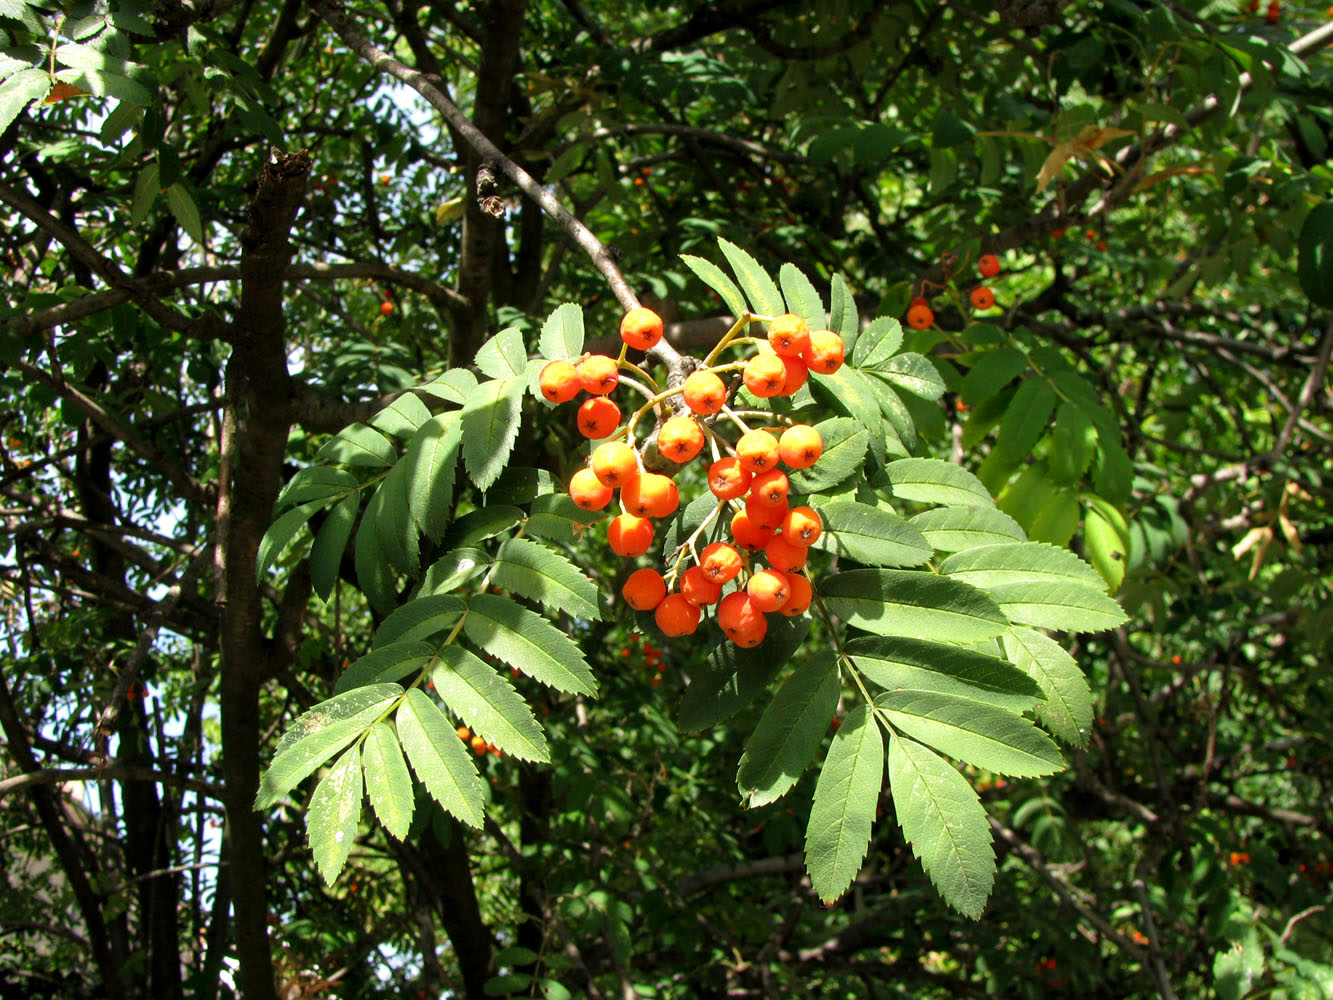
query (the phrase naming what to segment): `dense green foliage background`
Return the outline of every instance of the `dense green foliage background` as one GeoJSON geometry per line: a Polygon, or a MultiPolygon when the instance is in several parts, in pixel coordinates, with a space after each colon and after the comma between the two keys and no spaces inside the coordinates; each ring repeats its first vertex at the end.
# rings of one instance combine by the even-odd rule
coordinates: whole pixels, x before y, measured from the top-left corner
{"type": "MultiPolygon", "coordinates": [[[[601,2],[353,3],[49,4],[0,0],[0,253],[4,258],[0,467],[5,623],[0,661],[0,844],[0,990],[15,996],[652,996],[1324,997],[1333,994],[1330,814],[1330,357],[1333,270],[1327,250],[1333,93],[1325,6],[1283,3],[1275,17],[1234,2],[601,2]],[[576,636],[601,688],[596,700],[527,688],[552,749],[552,765],[484,758],[490,812],[481,832],[466,831],[423,800],[404,841],[364,823],[342,878],[327,888],[304,841],[309,782],[285,804],[255,813],[255,789],[282,731],[364,651],[380,618],[360,595],[350,551],[330,601],[312,595],[308,544],[294,544],[256,584],[255,557],[283,483],[348,424],[368,420],[402,390],[462,366],[503,326],[536,336],[556,304],[581,303],[591,338],[614,338],[626,286],[672,321],[670,342],[701,355],[727,326],[724,306],[679,257],[715,259],[721,236],[773,270],[791,260],[823,290],[840,274],[863,316],[903,316],[913,293],[932,297],[939,329],[911,343],[931,357],[949,389],[939,404],[913,403],[917,453],[974,470],[1031,537],[1072,547],[1114,578],[1129,625],[1068,642],[1095,695],[1094,726],[1063,775],[1010,781],[967,769],[989,812],[1001,869],[987,911],[974,923],[944,905],[905,843],[885,794],[866,866],[842,900],[826,908],[811,891],[800,850],[814,775],[777,803],[746,811],[735,790],[736,762],[765,700],[700,733],[677,725],[683,691],[711,641],[664,642],[609,606],[625,567],[591,536],[568,549],[599,586],[607,614],[576,636]],[[1123,465],[1090,464],[1090,426],[1023,389],[1064,365],[1087,380],[1121,436],[1123,465]],[[595,261],[430,95],[443,95],[611,250],[595,261]],[[1001,255],[997,310],[978,319],[963,304],[981,250],[1001,255]],[[84,92],[48,104],[53,79],[84,92]]],[[[513,463],[565,478],[581,460],[571,418],[528,400],[513,463]]],[[[480,499],[460,484],[458,514],[480,499]]]]}

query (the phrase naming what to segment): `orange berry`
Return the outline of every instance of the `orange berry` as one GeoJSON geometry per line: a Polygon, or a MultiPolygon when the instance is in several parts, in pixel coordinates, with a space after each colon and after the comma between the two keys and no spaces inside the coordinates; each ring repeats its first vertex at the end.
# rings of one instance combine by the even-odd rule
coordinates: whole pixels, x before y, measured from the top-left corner
{"type": "MultiPolygon", "coordinates": [[[[658,571],[650,568],[641,568],[630,574],[623,585],[621,592],[626,602],[636,610],[647,611],[655,609],[666,596],[667,590],[664,579],[658,571]]],[[[630,652],[626,648],[625,655],[630,652]]]]}
{"type": "Polygon", "coordinates": [[[787,573],[790,592],[787,601],[778,609],[781,614],[792,617],[802,614],[809,608],[813,598],[813,589],[809,579],[798,573],[787,573]]]}
{"type": "Polygon", "coordinates": [[[724,596],[718,604],[717,619],[719,625],[727,635],[735,641],[738,635],[745,635],[754,631],[757,625],[766,628],[766,622],[761,611],[754,605],[747,591],[735,591],[724,596]]]}
{"type": "Polygon", "coordinates": [[[808,506],[800,506],[789,510],[781,525],[781,530],[793,541],[807,547],[817,541],[822,532],[822,521],[818,513],[808,506]]]}
{"type": "Polygon", "coordinates": [[[767,620],[761,616],[749,629],[739,630],[728,637],[734,644],[742,648],[752,648],[759,645],[766,636],[767,626],[767,620]]]}
{"type": "Polygon", "coordinates": [[[639,307],[630,310],[622,319],[620,326],[620,334],[622,341],[632,348],[642,351],[647,351],[659,342],[663,334],[663,321],[657,313],[645,307],[639,307]]]}
{"type": "Polygon", "coordinates": [[[1096,250],[1103,252],[1107,250],[1107,246],[1106,242],[1102,240],[1098,240],[1094,245],[1096,250]]]}
{"type": "Polygon", "coordinates": [[[756,522],[745,509],[734,513],[731,523],[731,535],[736,545],[751,551],[762,551],[776,532],[776,527],[756,522]]]}
{"type": "Polygon", "coordinates": [[[808,555],[808,547],[796,543],[787,536],[779,533],[772,538],[764,549],[765,556],[771,568],[783,573],[790,573],[805,566],[808,555]]]}
{"type": "Polygon", "coordinates": [[[776,531],[785,518],[788,511],[788,505],[785,498],[777,505],[769,505],[763,502],[752,493],[746,498],[745,511],[748,517],[756,526],[776,531]]]}
{"type": "Polygon", "coordinates": [[[382,315],[387,317],[394,312],[394,307],[393,302],[385,301],[381,303],[379,308],[382,315]]]}
{"type": "Polygon", "coordinates": [[[470,744],[473,750],[480,756],[485,755],[488,744],[486,740],[479,735],[475,735],[470,739],[470,744]]]}
{"type": "Polygon", "coordinates": [[[642,516],[657,518],[669,517],[679,507],[679,494],[675,482],[665,475],[645,472],[624,485],[621,490],[621,503],[628,512],[642,516]]]}
{"type": "Polygon", "coordinates": [[[709,544],[701,553],[699,564],[706,578],[720,585],[728,582],[738,576],[743,564],[740,553],[732,546],[723,542],[709,544]]]}
{"type": "Polygon", "coordinates": [[[468,740],[471,735],[470,729],[465,726],[460,726],[456,728],[456,733],[459,738],[463,740],[468,740]]]}
{"type": "Polygon", "coordinates": [[[742,467],[753,475],[763,472],[774,467],[779,459],[779,446],[775,437],[764,429],[746,432],[737,443],[736,453],[742,467]]]}
{"type": "MultiPolygon", "coordinates": [[[[665,635],[672,637],[693,633],[697,629],[701,615],[701,609],[681,594],[671,594],[663,599],[656,607],[654,615],[656,623],[665,635]]],[[[660,676],[653,679],[660,680],[660,676]]]]}
{"type": "Polygon", "coordinates": [[[610,436],[620,424],[621,411],[615,402],[603,396],[593,396],[582,403],[577,412],[576,422],[579,431],[584,437],[595,440],[610,436]]]}
{"type": "Polygon", "coordinates": [[[993,292],[990,288],[983,286],[977,286],[970,291],[969,298],[974,309],[982,311],[991,309],[995,304],[995,297],[993,292]]]}
{"type": "Polygon", "coordinates": [[[801,359],[797,357],[782,357],[785,373],[783,385],[780,395],[787,396],[795,394],[806,382],[809,370],[808,365],[801,359]]]}
{"type": "Polygon", "coordinates": [[[726,401],[726,386],[715,373],[708,371],[697,371],[687,378],[683,387],[683,399],[691,411],[704,415],[710,415],[718,413],[726,401]]]}
{"type": "Polygon", "coordinates": [[[708,578],[702,567],[695,565],[686,570],[679,579],[679,593],[692,603],[700,607],[716,604],[720,598],[722,585],[708,578]]]}
{"type": "Polygon", "coordinates": [[[801,424],[786,428],[778,442],[779,457],[785,464],[794,469],[804,469],[813,466],[821,456],[823,451],[823,443],[822,438],[816,429],[808,425],[801,424]]]}
{"type": "Polygon", "coordinates": [[[489,752],[494,756],[498,758],[503,757],[503,751],[495,745],[488,745],[489,752]]]}
{"type": "Polygon", "coordinates": [[[709,488],[719,499],[726,500],[737,498],[744,494],[749,487],[752,477],[750,472],[745,469],[737,458],[725,457],[710,464],[708,475],[709,488]]]}
{"type": "Polygon", "coordinates": [[[978,260],[978,270],[981,275],[986,278],[991,278],[997,275],[1000,271],[1000,263],[997,257],[992,254],[983,254],[978,260]]]}
{"type": "Polygon", "coordinates": [[[1054,239],[1062,238],[1067,232],[1067,227],[1059,227],[1052,230],[1050,235],[1054,239]]]}
{"type": "Polygon", "coordinates": [[[655,687],[660,685],[662,681],[662,677],[660,675],[656,675],[651,677],[649,681],[649,686],[655,687]]]}
{"type": "Polygon", "coordinates": [[[785,506],[789,495],[790,485],[787,475],[776,467],[754,477],[751,483],[750,495],[760,505],[770,508],[785,506]]]}
{"type": "Polygon", "coordinates": [[[658,433],[657,445],[659,450],[664,456],[677,463],[684,463],[691,460],[699,454],[705,443],[705,436],[702,429],[694,418],[681,414],[667,419],[662,425],[658,433]]]}
{"type": "Polygon", "coordinates": [[[539,376],[539,387],[542,394],[548,401],[557,404],[565,403],[573,399],[581,389],[579,375],[574,365],[566,360],[551,361],[543,367],[539,376]]]}
{"type": "Polygon", "coordinates": [[[769,325],[768,340],[777,356],[795,357],[801,354],[809,344],[811,332],[804,319],[794,314],[787,313],[775,318],[769,325]]]}
{"type": "Polygon", "coordinates": [[[765,569],[752,574],[746,586],[746,591],[753,605],[761,612],[774,612],[779,610],[786,602],[790,596],[790,585],[786,575],[771,569],[765,569]]]}
{"type": "Polygon", "coordinates": [[[598,446],[591,454],[591,467],[596,477],[603,485],[614,488],[622,487],[640,474],[634,450],[623,441],[611,441],[598,446]]]}
{"type": "Polygon", "coordinates": [[[746,386],[753,395],[760,398],[770,398],[778,395],[783,391],[786,379],[786,368],[781,359],[775,355],[759,354],[752,357],[743,370],[743,379],[746,386]]]}
{"type": "Polygon", "coordinates": [[[841,337],[832,331],[811,331],[809,345],[800,355],[811,370],[825,374],[832,374],[842,366],[844,359],[844,344],[841,337]]]}
{"type": "Polygon", "coordinates": [[[576,368],[582,388],[594,395],[606,395],[615,389],[618,383],[619,373],[616,360],[606,355],[590,355],[579,362],[576,368]]]}
{"type": "Polygon", "coordinates": [[[616,554],[625,557],[637,556],[646,553],[653,541],[654,531],[652,523],[649,519],[630,514],[622,514],[612,519],[608,527],[608,539],[612,549],[616,554]]]}
{"type": "Polygon", "coordinates": [[[604,509],[610,502],[614,494],[614,489],[602,483],[591,468],[582,468],[576,472],[571,479],[569,487],[569,494],[575,505],[585,510],[594,511],[604,509]]]}
{"type": "Polygon", "coordinates": [[[934,323],[934,315],[930,307],[923,302],[909,308],[907,315],[907,321],[909,326],[916,330],[924,330],[930,328],[934,323]]]}

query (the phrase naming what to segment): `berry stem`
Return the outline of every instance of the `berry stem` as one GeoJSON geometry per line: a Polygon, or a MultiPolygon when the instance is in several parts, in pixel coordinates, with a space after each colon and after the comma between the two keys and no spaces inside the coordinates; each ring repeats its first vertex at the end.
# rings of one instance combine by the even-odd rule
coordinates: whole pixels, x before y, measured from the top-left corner
{"type": "Polygon", "coordinates": [[[712,366],[716,358],[732,341],[742,331],[746,328],[753,318],[753,314],[746,312],[741,315],[735,323],[714,347],[704,359],[703,367],[707,368],[712,366]]]}

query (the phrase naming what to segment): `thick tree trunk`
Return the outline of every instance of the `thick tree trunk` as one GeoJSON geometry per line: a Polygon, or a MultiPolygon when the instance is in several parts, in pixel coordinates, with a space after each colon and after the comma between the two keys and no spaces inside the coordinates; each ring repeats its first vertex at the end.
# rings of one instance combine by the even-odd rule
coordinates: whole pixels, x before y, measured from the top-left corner
{"type": "Polygon", "coordinates": [[[282,301],[284,277],[292,252],[287,236],[303,195],[311,163],[308,153],[275,153],[263,171],[242,239],[242,294],[227,374],[228,397],[223,445],[223,481],[219,484],[218,535],[222,693],[221,698],[223,765],[226,784],[229,859],[241,993],[249,1000],[270,1000],[275,994],[267,920],[265,853],[262,818],[252,809],[259,776],[259,695],[266,661],[262,627],[262,598],[255,579],[257,547],[267,528],[282,479],[282,465],[290,424],[290,381],[287,368],[282,301]]]}

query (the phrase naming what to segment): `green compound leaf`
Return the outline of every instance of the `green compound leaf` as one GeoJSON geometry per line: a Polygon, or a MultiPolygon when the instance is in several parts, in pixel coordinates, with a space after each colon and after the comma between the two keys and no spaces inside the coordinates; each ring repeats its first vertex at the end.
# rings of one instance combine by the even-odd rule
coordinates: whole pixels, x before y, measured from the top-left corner
{"type": "Polygon", "coordinates": [[[819,511],[824,523],[824,530],[814,546],[872,566],[905,567],[922,565],[932,557],[934,551],[919,530],[899,515],[870,505],[847,501],[837,501],[821,505],[819,511]]]}
{"type": "Polygon", "coordinates": [[[833,902],[846,890],[862,865],[868,846],[884,771],[884,751],[881,733],[865,704],[859,704],[849,712],[834,736],[816,786],[805,838],[805,859],[814,889],[824,902],[833,902]]]}
{"type": "Polygon", "coordinates": [[[394,399],[390,404],[379,411],[369,422],[370,426],[396,438],[410,439],[422,425],[432,418],[430,411],[414,392],[406,392],[394,399]]]}
{"type": "Polygon", "coordinates": [[[1030,709],[1043,697],[1042,688],[1024,672],[1002,659],[959,646],[910,638],[873,636],[853,639],[844,648],[863,675],[879,687],[891,690],[899,688],[935,691],[974,699],[1017,713],[1030,709]]]}
{"type": "Polygon", "coordinates": [[[903,340],[903,333],[901,325],[897,319],[892,317],[878,317],[856,338],[855,349],[851,355],[852,366],[856,368],[876,368],[888,362],[901,348],[903,340]]]}
{"type": "Polygon", "coordinates": [[[351,747],[320,781],[312,795],[306,815],[307,832],[317,867],[326,884],[331,885],[345,864],[355,839],[360,818],[363,792],[361,757],[357,747],[351,747]]]}
{"type": "Polygon", "coordinates": [[[314,590],[324,601],[328,600],[337,581],[340,565],[353,529],[361,498],[356,492],[339,501],[331,510],[315,537],[309,559],[311,579],[314,590]]]}
{"type": "Polygon", "coordinates": [[[923,503],[951,506],[994,508],[994,500],[984,485],[973,475],[954,463],[929,458],[905,458],[890,463],[885,470],[891,483],[896,498],[923,503]]]}
{"type": "Polygon", "coordinates": [[[522,398],[525,390],[525,380],[520,376],[481,382],[469,395],[462,412],[462,449],[468,474],[478,488],[484,491],[498,478],[508,461],[520,427],[522,398]]]}
{"type": "Polygon", "coordinates": [[[835,485],[862,467],[868,443],[868,430],[858,421],[843,416],[822,421],[814,426],[824,441],[824,450],[818,462],[811,468],[792,472],[790,476],[792,491],[799,494],[815,493],[835,485]]]}
{"type": "Polygon", "coordinates": [[[964,583],[923,571],[880,569],[861,569],[844,572],[828,578],[820,585],[820,593],[830,611],[855,627],[880,635],[903,635],[949,642],[977,642],[1000,635],[1009,623],[998,607],[984,592],[964,583]]]}
{"type": "Polygon", "coordinates": [[[376,611],[388,615],[397,604],[396,584],[388,558],[380,546],[377,524],[384,516],[384,490],[376,490],[367,505],[356,533],[354,548],[354,563],[358,586],[376,611]]]}
{"type": "Polygon", "coordinates": [[[1118,589],[1124,579],[1128,554],[1127,529],[1123,534],[1119,525],[1126,525],[1122,515],[1108,504],[1103,503],[1084,507],[1084,537],[1088,558],[1112,592],[1118,589]]]}
{"type": "Polygon", "coordinates": [[[678,717],[680,727],[693,731],[705,729],[729,718],[769,687],[774,678],[801,645],[809,631],[810,619],[803,617],[770,616],[767,636],[760,646],[745,650],[727,641],[718,646],[692,678],[681,700],[678,717]]]}
{"type": "Polygon", "coordinates": [[[402,841],[407,835],[414,810],[413,784],[395,731],[387,722],[379,722],[371,727],[362,746],[362,761],[366,786],[375,815],[388,832],[396,839],[402,841]]]}
{"type": "Polygon", "coordinates": [[[542,683],[561,691],[596,696],[597,686],[580,649],[565,633],[557,629],[540,616],[506,598],[485,594],[472,597],[464,624],[465,635],[475,645],[542,683]]]}
{"type": "Polygon", "coordinates": [[[288,729],[280,742],[272,762],[262,777],[255,804],[257,810],[266,809],[280,801],[289,791],[364,732],[404,691],[398,684],[380,683],[351,690],[319,704],[302,714],[288,729]]]}
{"type": "Polygon", "coordinates": [[[477,369],[490,378],[497,380],[507,380],[511,378],[525,376],[528,359],[521,332],[514,328],[505,328],[485,342],[478,351],[475,360],[477,369]]]}
{"type": "Polygon", "coordinates": [[[991,834],[984,809],[974,789],[954,767],[920,744],[896,735],[889,740],[888,772],[898,824],[944,901],[967,917],[978,919],[992,888],[996,869],[991,834]]]}
{"type": "Polygon", "coordinates": [[[410,689],[395,716],[399,740],[413,771],[431,796],[449,813],[470,826],[481,828],[484,814],[484,790],[482,780],[455,730],[435,703],[422,690],[410,689]]]}
{"type": "Polygon", "coordinates": [[[425,393],[445,402],[461,406],[478,384],[476,377],[468,368],[457,368],[447,370],[431,382],[418,386],[416,391],[425,393]]]}
{"type": "Polygon", "coordinates": [[[419,568],[420,550],[419,536],[411,515],[408,478],[412,470],[406,462],[397,462],[376,491],[377,506],[374,524],[379,547],[394,568],[406,574],[415,575],[419,568]]]}
{"type": "Polygon", "coordinates": [[[1012,622],[1054,630],[1072,632],[1099,632],[1122,625],[1129,619],[1118,603],[1099,589],[1068,583],[1013,583],[989,587],[988,592],[1012,622]]]}
{"type": "Polygon", "coordinates": [[[811,330],[823,329],[827,319],[820,295],[806,275],[792,263],[784,263],[779,270],[779,280],[786,303],[786,310],[803,318],[811,330]]]}
{"type": "MultiPolygon", "coordinates": [[[[170,211],[185,232],[196,243],[202,246],[204,242],[204,234],[203,225],[199,210],[193,197],[183,184],[178,183],[170,186],[167,191],[168,204],[170,211]]],[[[123,93],[116,96],[146,105],[151,99],[147,92],[122,76],[115,79],[133,87],[142,100],[137,96],[132,97],[123,93]]],[[[112,75],[102,76],[103,82],[112,82],[112,75]]]]}
{"type": "Polygon", "coordinates": [[[1104,582],[1096,570],[1070,551],[1053,545],[1034,542],[990,546],[958,553],[947,558],[940,564],[939,571],[943,574],[983,588],[1019,583],[1072,583],[1104,590],[1104,582]]]}
{"type": "Polygon", "coordinates": [[[397,454],[391,442],[381,433],[364,424],[351,424],[324,443],[315,456],[315,461],[321,463],[333,463],[356,466],[385,467],[392,466],[397,459],[397,454]]]}
{"type": "Polygon", "coordinates": [[[496,557],[491,579],[493,586],[539,602],[550,612],[565,612],[576,618],[598,620],[601,614],[597,606],[597,589],[595,584],[562,555],[540,544],[521,538],[511,538],[502,543],[496,557]]]}
{"type": "Polygon", "coordinates": [[[402,641],[375,649],[354,661],[340,676],[335,686],[335,695],[367,685],[399,681],[424,668],[435,655],[435,648],[428,643],[413,641],[402,641]]]}
{"type": "Polygon", "coordinates": [[[35,68],[27,68],[20,70],[0,83],[0,132],[4,132],[15,118],[31,103],[45,96],[51,87],[50,79],[45,69],[35,68]]]}
{"type": "Polygon", "coordinates": [[[321,466],[311,466],[298,470],[284,487],[275,503],[275,511],[324,497],[339,497],[358,490],[359,483],[356,477],[346,470],[321,466]]]}
{"type": "Polygon", "coordinates": [[[566,493],[539,496],[531,501],[530,513],[526,522],[526,530],[529,535],[555,541],[571,543],[577,541],[586,526],[608,517],[607,511],[589,511],[577,506],[566,493]]]}
{"type": "Polygon", "coordinates": [[[408,443],[406,452],[400,463],[405,467],[406,491],[412,520],[420,531],[438,544],[449,525],[452,513],[455,472],[462,439],[462,422],[458,411],[450,411],[431,418],[422,424],[408,443]]]}
{"type": "Polygon", "coordinates": [[[1093,717],[1093,700],[1087,679],[1071,655],[1051,638],[1032,629],[1012,625],[1002,639],[1006,655],[1017,667],[1025,672],[1040,686],[1046,700],[1037,706],[1036,715],[1052,732],[1071,745],[1086,747],[1093,717]]]}
{"type": "Polygon", "coordinates": [[[333,502],[334,496],[327,496],[308,502],[289,510],[272,523],[260,541],[256,557],[256,579],[261,580],[276,558],[290,543],[296,534],[310,519],[318,511],[333,502]]]}
{"type": "Polygon", "coordinates": [[[1019,387],[1000,422],[996,448],[1012,460],[1017,460],[1029,454],[1033,447],[1044,432],[1054,410],[1057,399],[1054,388],[1048,380],[1042,377],[1035,376],[1025,380],[1019,387]]]}
{"type": "Polygon", "coordinates": [[[740,762],[737,778],[738,788],[754,808],[780,799],[797,782],[817,750],[836,712],[840,687],[834,653],[824,652],[808,658],[787,679],[764,711],[748,741],[740,762]]]}
{"type": "Polygon", "coordinates": [[[933,364],[921,354],[911,352],[892,356],[875,369],[890,383],[913,395],[931,401],[938,400],[946,390],[946,386],[933,364]]]}
{"type": "Polygon", "coordinates": [[[896,728],[954,758],[999,774],[1019,777],[1042,776],[1063,769],[1065,764],[1056,745],[1029,720],[1013,713],[969,698],[922,690],[897,690],[878,695],[874,703],[896,728]]]}
{"type": "Polygon", "coordinates": [[[584,320],[581,307],[574,302],[566,302],[557,307],[546,320],[539,335],[538,348],[542,357],[548,360],[567,360],[577,358],[582,355],[585,336],[584,320]]]}
{"type": "Polygon", "coordinates": [[[935,550],[945,552],[957,552],[988,545],[993,545],[1025,540],[1023,529],[1011,516],[995,508],[967,508],[953,507],[928,510],[910,519],[910,523],[919,529],[935,550]]]}
{"type": "Polygon", "coordinates": [[[854,355],[860,329],[858,314],[854,298],[850,289],[842,275],[835,273],[831,280],[829,328],[843,339],[845,356],[849,354],[854,355]]]}
{"type": "Polygon", "coordinates": [[[440,648],[438,662],[430,675],[436,692],[464,723],[507,754],[526,761],[549,762],[550,756],[545,736],[526,702],[503,677],[470,651],[454,645],[440,648]]]}
{"type": "Polygon", "coordinates": [[[679,254],[680,258],[692,272],[719,295],[734,317],[740,317],[748,311],[744,295],[731,279],[713,263],[703,258],[686,254],[679,254]]]}
{"type": "Polygon", "coordinates": [[[491,558],[484,550],[471,547],[460,547],[448,551],[431,565],[423,575],[418,591],[418,596],[449,592],[460,587],[486,570],[490,566],[491,558]]]}
{"type": "Polygon", "coordinates": [[[372,644],[376,649],[403,642],[409,642],[426,639],[446,631],[455,625],[466,608],[466,604],[462,598],[451,594],[434,594],[413,599],[398,608],[386,617],[374,634],[372,644]]]}
{"type": "Polygon", "coordinates": [[[961,398],[969,406],[976,406],[990,399],[1028,368],[1028,357],[1015,347],[1003,347],[981,355],[962,380],[960,391],[961,398]]]}
{"type": "Polygon", "coordinates": [[[753,257],[739,247],[720,237],[717,243],[735,273],[739,284],[752,306],[752,311],[760,315],[775,316],[782,314],[785,310],[783,298],[777,286],[772,279],[753,257]]]}
{"type": "MultiPolygon", "coordinates": [[[[832,375],[815,375],[810,384],[812,393],[822,402],[834,410],[845,414],[867,430],[873,429],[875,433],[868,436],[867,443],[877,461],[883,461],[887,452],[897,455],[908,454],[893,427],[885,425],[881,419],[880,394],[874,386],[876,380],[862,372],[848,366],[844,366],[832,375]]],[[[818,469],[826,459],[821,457],[818,469]]]]}
{"type": "Polygon", "coordinates": [[[1053,478],[1064,484],[1075,484],[1086,472],[1095,454],[1098,436],[1092,419],[1083,408],[1073,403],[1065,402],[1060,405],[1056,415],[1048,461],[1053,478]]]}

